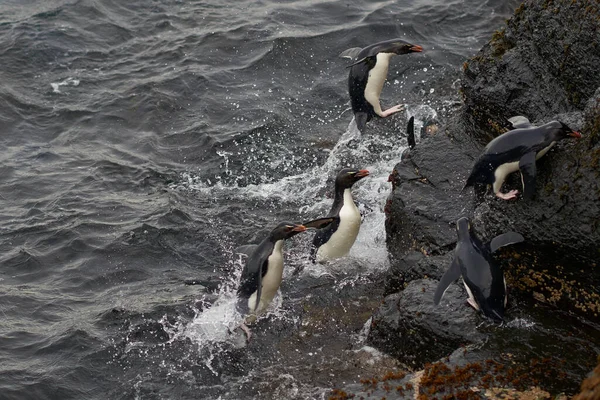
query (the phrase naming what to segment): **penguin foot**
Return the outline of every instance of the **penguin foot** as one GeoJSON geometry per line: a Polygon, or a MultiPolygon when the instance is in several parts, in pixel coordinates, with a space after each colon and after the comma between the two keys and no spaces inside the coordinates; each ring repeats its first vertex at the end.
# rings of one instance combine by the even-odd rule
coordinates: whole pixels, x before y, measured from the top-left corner
{"type": "Polygon", "coordinates": [[[252,333],[250,329],[246,324],[247,323],[243,322],[242,323],[238,325],[234,328],[228,328],[229,335],[233,335],[234,333],[237,329],[241,329],[244,333],[246,337],[246,342],[248,343],[252,337],[252,333]]]}
{"type": "Polygon", "coordinates": [[[244,331],[247,337],[247,342],[251,342],[250,341],[252,334],[248,326],[244,323],[241,323],[239,327],[244,331]]]}
{"type": "Polygon", "coordinates": [[[404,110],[404,106],[402,105],[397,105],[395,106],[388,109],[389,110],[382,111],[381,116],[381,117],[385,117],[384,118],[396,113],[404,110]]]}
{"type": "Polygon", "coordinates": [[[517,194],[519,193],[518,190],[511,190],[510,192],[506,193],[499,192],[495,193],[497,197],[498,197],[504,200],[509,200],[515,198],[516,198],[517,194]]]}

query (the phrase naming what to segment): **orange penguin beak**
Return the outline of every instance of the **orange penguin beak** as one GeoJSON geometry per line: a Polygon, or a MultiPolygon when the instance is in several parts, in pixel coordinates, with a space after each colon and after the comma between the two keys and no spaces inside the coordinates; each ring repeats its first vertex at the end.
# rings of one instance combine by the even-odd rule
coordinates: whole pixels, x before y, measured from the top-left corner
{"type": "Polygon", "coordinates": [[[571,131],[568,135],[572,137],[579,138],[583,137],[582,136],[580,132],[576,131],[571,131]]]}
{"type": "Polygon", "coordinates": [[[356,174],[355,176],[361,178],[365,177],[369,175],[369,171],[365,169],[363,170],[359,170],[356,174]]]}
{"type": "Polygon", "coordinates": [[[422,52],[423,50],[423,48],[421,46],[417,45],[412,45],[409,50],[412,52],[422,52]]]}
{"type": "Polygon", "coordinates": [[[304,225],[298,224],[300,225],[295,225],[292,231],[297,232],[303,232],[307,230],[307,229],[304,225]]]}

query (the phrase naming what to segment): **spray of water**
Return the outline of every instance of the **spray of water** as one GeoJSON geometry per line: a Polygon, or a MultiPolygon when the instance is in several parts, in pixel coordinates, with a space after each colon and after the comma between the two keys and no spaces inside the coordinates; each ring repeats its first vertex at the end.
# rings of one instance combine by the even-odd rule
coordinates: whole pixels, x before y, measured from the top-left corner
{"type": "MultiPolygon", "coordinates": [[[[212,184],[203,182],[188,173],[175,188],[196,191],[211,198],[246,200],[254,203],[276,199],[290,208],[298,208],[299,219],[310,219],[325,215],[329,210],[332,200],[323,195],[327,190],[333,176],[343,167],[367,168],[371,175],[357,184],[352,190],[363,218],[359,235],[348,257],[324,265],[311,263],[307,260],[308,238],[289,254],[286,263],[304,266],[303,273],[318,276],[344,271],[347,275],[337,283],[339,287],[356,284],[371,273],[388,267],[384,225],[385,219],[384,206],[391,188],[387,178],[408,145],[403,132],[387,132],[383,134],[361,135],[352,120],[348,128],[331,151],[325,163],[297,175],[285,177],[275,182],[248,185],[241,187],[234,183],[229,185],[218,182],[212,184]],[[303,204],[297,205],[298,199],[302,199],[303,204]],[[348,275],[349,270],[357,273],[348,275]]],[[[241,260],[235,259],[235,274],[222,284],[216,301],[198,313],[192,322],[183,330],[182,335],[194,341],[207,354],[204,358],[207,366],[215,373],[212,364],[215,357],[228,346],[243,346],[246,338],[230,334],[243,318],[235,311],[236,291],[242,268],[241,260]]],[[[407,107],[407,115],[414,115],[418,138],[418,128],[427,120],[435,118],[435,112],[428,106],[407,107]]],[[[281,309],[281,296],[277,295],[264,318],[286,318],[281,309]]],[[[290,275],[293,268],[286,268],[284,279],[290,275]]],[[[221,154],[224,158],[230,155],[221,154]]]]}

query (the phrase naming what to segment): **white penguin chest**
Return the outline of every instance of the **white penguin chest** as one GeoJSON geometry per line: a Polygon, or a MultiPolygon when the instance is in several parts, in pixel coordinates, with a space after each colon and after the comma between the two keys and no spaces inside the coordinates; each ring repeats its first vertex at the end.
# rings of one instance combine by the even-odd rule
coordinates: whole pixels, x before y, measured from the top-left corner
{"type": "Polygon", "coordinates": [[[387,77],[390,59],[393,54],[391,53],[378,53],[376,59],[376,65],[370,70],[364,94],[366,99],[374,108],[375,111],[379,116],[382,112],[380,102],[380,95],[387,77]]]}
{"type": "Polygon", "coordinates": [[[359,211],[355,204],[349,188],[344,191],[344,198],[343,205],[339,213],[339,217],[340,221],[337,229],[332,235],[329,240],[318,249],[317,254],[317,260],[320,261],[328,260],[345,256],[349,252],[355,241],[359,232],[361,221],[361,216],[359,211]]]}
{"type": "Polygon", "coordinates": [[[494,172],[495,180],[493,186],[494,194],[500,191],[501,187],[505,180],[508,175],[519,170],[519,161],[514,162],[506,163],[499,166],[497,168],[494,172]]]}
{"type": "MultiPolygon", "coordinates": [[[[496,169],[494,173],[495,177],[495,181],[493,186],[494,192],[498,192],[503,183],[508,175],[519,170],[519,160],[514,162],[506,163],[501,165],[496,169]]],[[[552,141],[550,145],[543,149],[539,151],[536,155],[536,161],[543,156],[553,147],[556,142],[552,141]]]]}
{"type": "MultiPolygon", "coordinates": [[[[262,288],[258,306],[255,312],[257,315],[263,312],[271,302],[276,294],[282,281],[283,269],[283,240],[279,240],[275,244],[272,254],[268,258],[268,268],[266,273],[262,278],[262,288]]],[[[249,297],[248,304],[250,310],[254,310],[257,299],[257,292],[255,292],[249,297]]]]}

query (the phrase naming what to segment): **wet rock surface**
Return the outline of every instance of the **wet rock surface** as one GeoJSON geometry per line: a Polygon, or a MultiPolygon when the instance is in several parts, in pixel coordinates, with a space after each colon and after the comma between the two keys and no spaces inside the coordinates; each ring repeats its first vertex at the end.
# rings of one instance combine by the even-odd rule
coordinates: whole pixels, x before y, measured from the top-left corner
{"type": "Polygon", "coordinates": [[[427,363],[434,362],[452,352],[458,347],[477,342],[485,337],[476,330],[481,321],[471,308],[465,305],[465,292],[457,285],[451,285],[446,292],[440,306],[435,306],[432,299],[437,285],[437,281],[426,279],[413,281],[401,292],[386,297],[383,304],[373,317],[371,332],[369,339],[370,344],[396,357],[405,364],[413,368],[420,369],[427,363]]]}
{"type": "Polygon", "coordinates": [[[402,255],[411,250],[418,250],[428,253],[444,253],[454,245],[456,238],[454,222],[459,218],[472,212],[472,203],[469,199],[471,195],[460,192],[476,154],[472,152],[467,152],[455,144],[445,135],[439,134],[427,138],[417,145],[403,161],[396,166],[390,177],[394,189],[388,200],[388,217],[386,221],[386,231],[388,248],[392,255],[402,255]]]}
{"type": "MultiPolygon", "coordinates": [[[[359,398],[406,398],[416,394],[436,398],[461,395],[471,398],[529,398],[548,398],[563,394],[574,395],[588,372],[596,365],[600,346],[599,318],[600,302],[600,76],[596,71],[600,61],[599,4],[591,1],[524,1],[504,30],[498,31],[480,53],[465,63],[463,82],[464,107],[436,134],[421,140],[395,168],[390,177],[394,189],[388,201],[386,227],[391,266],[385,289],[386,299],[374,316],[368,342],[400,360],[429,379],[414,393],[415,375],[386,380],[382,375],[362,386],[349,386],[359,398]],[[558,118],[583,134],[583,139],[559,142],[547,155],[537,161],[536,197],[530,202],[521,199],[504,202],[480,187],[460,192],[475,160],[489,140],[507,130],[507,118],[522,114],[538,125],[558,118]],[[463,215],[471,219],[475,231],[484,241],[509,230],[522,233],[526,242],[497,252],[509,287],[509,304],[504,325],[489,323],[465,303],[467,296],[459,282],[450,286],[440,306],[434,308],[432,299],[437,282],[450,263],[456,241],[454,222],[463,215]],[[532,387],[539,391],[523,395],[532,387]],[[411,389],[404,386],[412,380],[411,389]]],[[[508,178],[504,190],[522,189],[519,172],[508,178]]]]}
{"type": "Polygon", "coordinates": [[[541,121],[557,114],[583,110],[587,101],[600,85],[600,75],[595,72],[600,61],[598,21],[600,6],[596,1],[524,1],[503,29],[498,30],[477,55],[465,63],[462,89],[464,94],[465,113],[474,124],[475,132],[485,143],[502,132],[494,129],[503,126],[506,118],[516,115],[525,115],[532,121],[541,121]]]}

